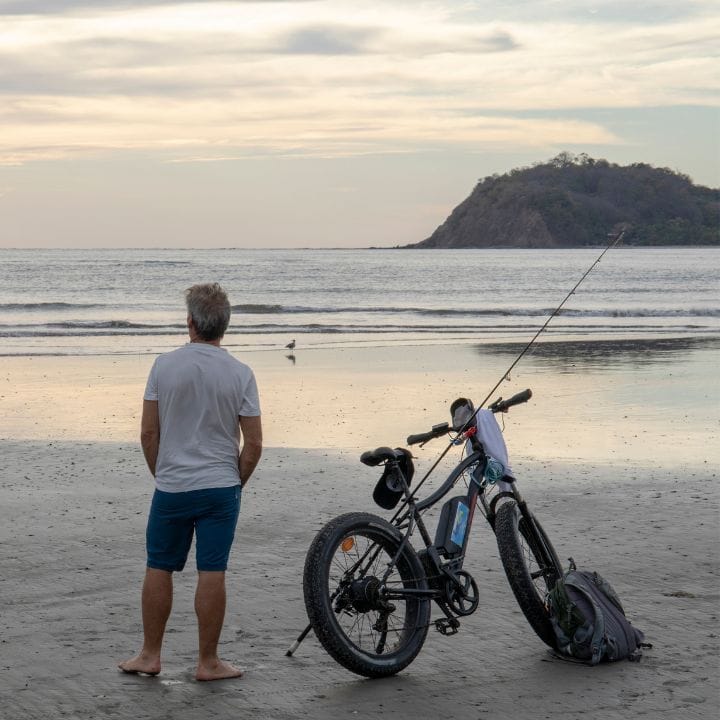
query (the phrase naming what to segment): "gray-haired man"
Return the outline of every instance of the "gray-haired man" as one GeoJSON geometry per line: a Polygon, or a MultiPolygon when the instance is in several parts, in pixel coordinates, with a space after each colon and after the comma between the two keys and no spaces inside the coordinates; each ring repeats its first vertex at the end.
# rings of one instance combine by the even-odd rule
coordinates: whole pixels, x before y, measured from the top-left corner
{"type": "Polygon", "coordinates": [[[161,646],[173,599],[172,572],[183,570],[194,534],[198,575],[195,603],[199,634],[198,681],[240,677],[243,671],[217,657],[217,647],[224,619],[226,601],[225,572],[239,512],[241,491],[261,458],[262,434],[257,386],[252,370],[219,346],[229,323],[231,308],[226,294],[218,284],[194,285],[186,291],[187,321],[190,343],[156,358],[145,389],[141,427],[141,445],[156,486],[147,526],[147,568],[142,592],[143,646],[138,655],[119,664],[123,672],[157,674],[161,668],[161,646]]]}

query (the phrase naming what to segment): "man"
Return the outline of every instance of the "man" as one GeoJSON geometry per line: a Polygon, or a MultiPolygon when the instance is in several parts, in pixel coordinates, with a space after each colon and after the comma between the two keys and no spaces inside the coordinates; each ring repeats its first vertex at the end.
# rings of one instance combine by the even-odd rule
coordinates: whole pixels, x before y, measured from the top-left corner
{"type": "Polygon", "coordinates": [[[194,285],[186,291],[187,321],[190,343],[156,358],[145,389],[141,427],[141,442],[145,458],[156,485],[147,526],[147,566],[142,592],[143,647],[137,655],[119,664],[123,672],[154,674],[160,673],[162,636],[171,610],[173,593],[172,572],[183,570],[194,534],[198,577],[195,599],[199,638],[199,654],[196,675],[198,681],[240,677],[243,671],[218,657],[217,647],[224,619],[226,601],[225,572],[239,512],[241,493],[262,455],[262,432],[257,387],[252,370],[219,346],[230,320],[230,303],[219,284],[194,285]]]}

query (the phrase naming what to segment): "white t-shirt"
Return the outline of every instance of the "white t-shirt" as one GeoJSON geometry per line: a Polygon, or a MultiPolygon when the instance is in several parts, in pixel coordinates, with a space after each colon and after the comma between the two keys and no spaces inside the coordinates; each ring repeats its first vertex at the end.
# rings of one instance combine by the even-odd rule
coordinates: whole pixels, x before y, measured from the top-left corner
{"type": "Polygon", "coordinates": [[[240,483],[238,464],[239,438],[239,416],[260,416],[260,410],[257,386],[252,370],[232,356],[225,349],[206,343],[188,343],[178,349],[158,356],[150,372],[144,396],[145,400],[158,401],[160,437],[155,479],[157,489],[168,492],[181,492],[199,489],[234,486],[240,483]]]}

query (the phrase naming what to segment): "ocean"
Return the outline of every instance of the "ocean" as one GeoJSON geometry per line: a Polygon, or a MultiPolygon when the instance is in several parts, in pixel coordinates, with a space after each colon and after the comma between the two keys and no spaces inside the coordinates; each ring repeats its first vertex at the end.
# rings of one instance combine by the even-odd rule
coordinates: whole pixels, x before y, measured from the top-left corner
{"type": "MultiPolygon", "coordinates": [[[[225,287],[233,305],[233,318],[224,345],[247,353],[278,348],[295,338],[299,349],[462,343],[506,344],[527,342],[600,254],[601,249],[559,250],[385,250],[137,249],[87,250],[0,250],[0,335],[2,356],[156,354],[185,342],[184,289],[197,282],[217,281],[225,287]]],[[[617,248],[608,252],[549,325],[542,339],[568,341],[679,338],[687,340],[720,337],[720,248],[617,248]]]]}

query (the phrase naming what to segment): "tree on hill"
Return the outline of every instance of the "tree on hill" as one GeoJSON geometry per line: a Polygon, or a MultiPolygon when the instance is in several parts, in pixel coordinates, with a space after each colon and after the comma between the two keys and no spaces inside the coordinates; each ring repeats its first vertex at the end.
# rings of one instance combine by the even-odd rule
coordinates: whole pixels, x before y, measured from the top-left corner
{"type": "Polygon", "coordinates": [[[720,190],[695,185],[688,176],[663,168],[656,168],[644,163],[621,166],[581,154],[577,156],[564,152],[547,162],[480,179],[473,191],[425,241],[407,247],[420,248],[528,247],[578,247],[603,244],[608,233],[621,225],[628,226],[623,242],[627,245],[720,245],[720,190]]]}

